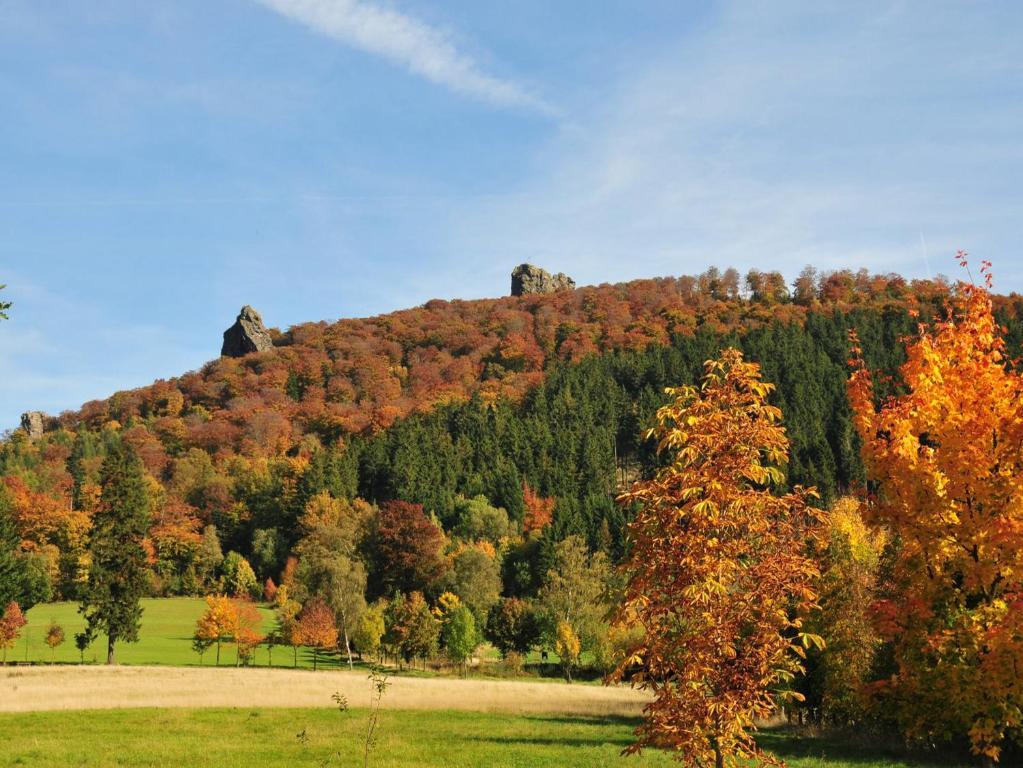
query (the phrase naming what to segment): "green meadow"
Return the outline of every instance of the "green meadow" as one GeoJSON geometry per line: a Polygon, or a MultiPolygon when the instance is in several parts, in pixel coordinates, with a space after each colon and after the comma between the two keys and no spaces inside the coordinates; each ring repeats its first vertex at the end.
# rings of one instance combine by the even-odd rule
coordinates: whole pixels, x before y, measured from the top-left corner
{"type": "MultiPolygon", "coordinates": [[[[0,715],[0,766],[33,766],[39,768],[74,766],[207,766],[219,768],[362,766],[368,711],[324,709],[233,709],[80,711],[0,715]]],[[[620,752],[629,742],[634,722],[627,719],[599,719],[504,715],[443,711],[383,711],[369,765],[382,768],[471,766],[520,768],[626,766],[667,766],[676,764],[668,754],[649,750],[640,756],[620,757],[620,752]]],[[[788,733],[765,733],[762,744],[794,768],[949,768],[960,763],[906,759],[823,739],[801,739],[788,733]]]]}

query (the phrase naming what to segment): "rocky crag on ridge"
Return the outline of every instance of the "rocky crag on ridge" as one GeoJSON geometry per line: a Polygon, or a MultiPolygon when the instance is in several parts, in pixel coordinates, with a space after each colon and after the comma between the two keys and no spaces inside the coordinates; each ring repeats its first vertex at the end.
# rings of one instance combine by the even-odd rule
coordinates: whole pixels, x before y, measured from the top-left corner
{"type": "Polygon", "coordinates": [[[554,293],[563,290],[573,290],[576,286],[575,281],[563,273],[552,274],[545,270],[532,264],[524,263],[515,268],[511,274],[511,296],[518,296],[554,293]]]}
{"type": "Polygon", "coordinates": [[[253,352],[260,352],[272,349],[273,345],[272,338],[263,323],[260,313],[250,306],[244,305],[241,310],[234,325],[224,332],[223,337],[222,356],[233,357],[240,357],[253,352]]]}

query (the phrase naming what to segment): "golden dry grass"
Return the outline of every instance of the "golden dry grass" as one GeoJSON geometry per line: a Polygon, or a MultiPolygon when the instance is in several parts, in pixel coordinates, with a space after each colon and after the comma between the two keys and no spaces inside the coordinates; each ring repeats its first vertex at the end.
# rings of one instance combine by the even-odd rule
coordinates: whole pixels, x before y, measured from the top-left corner
{"type": "MultiPolygon", "coordinates": [[[[0,669],[0,712],[151,707],[328,707],[335,691],[345,695],[352,706],[367,706],[371,690],[365,672],[313,672],[298,670],[243,668],[208,668],[56,666],[52,667],[17,667],[0,669]]],[[[433,678],[395,677],[383,700],[386,709],[439,709],[516,714],[553,714],[571,716],[638,716],[647,700],[646,694],[626,688],[511,681],[433,678]]]]}

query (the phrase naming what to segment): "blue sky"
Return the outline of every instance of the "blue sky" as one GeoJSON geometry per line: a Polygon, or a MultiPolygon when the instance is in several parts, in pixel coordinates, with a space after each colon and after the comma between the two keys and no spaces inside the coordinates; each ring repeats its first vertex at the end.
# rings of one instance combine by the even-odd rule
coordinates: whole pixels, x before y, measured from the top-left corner
{"type": "Polygon", "coordinates": [[[956,272],[952,255],[958,247],[995,262],[998,289],[1023,291],[1023,194],[1023,4],[1015,2],[685,2],[681,0],[515,0],[178,0],[169,4],[128,0],[0,0],[0,280],[14,304],[11,321],[0,324],[0,429],[13,426],[24,409],[60,410],[198,367],[218,354],[222,334],[243,303],[252,303],[272,325],[378,313],[443,298],[503,295],[512,266],[529,260],[589,283],[701,271],[710,265],[780,269],[791,277],[805,264],[901,272],[910,276],[956,272]]]}

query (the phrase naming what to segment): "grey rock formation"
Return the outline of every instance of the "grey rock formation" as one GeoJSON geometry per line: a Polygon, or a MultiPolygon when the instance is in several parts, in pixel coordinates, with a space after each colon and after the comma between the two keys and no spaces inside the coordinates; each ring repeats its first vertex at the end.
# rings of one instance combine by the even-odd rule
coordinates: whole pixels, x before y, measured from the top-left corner
{"type": "Polygon", "coordinates": [[[272,339],[264,325],[260,313],[250,306],[246,305],[241,310],[234,325],[224,332],[223,337],[222,356],[240,357],[253,352],[260,352],[268,350],[273,347],[272,339]]]}
{"type": "Polygon", "coordinates": [[[563,290],[570,290],[575,288],[575,281],[563,273],[552,274],[543,269],[530,264],[521,264],[511,272],[511,295],[516,296],[535,294],[548,294],[563,290]]]}
{"type": "Polygon", "coordinates": [[[21,427],[27,434],[31,440],[35,440],[41,437],[44,433],[46,414],[40,411],[29,411],[21,415],[21,427]]]}

